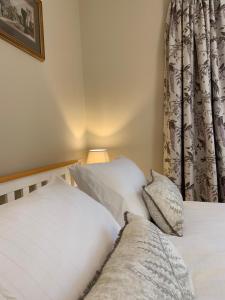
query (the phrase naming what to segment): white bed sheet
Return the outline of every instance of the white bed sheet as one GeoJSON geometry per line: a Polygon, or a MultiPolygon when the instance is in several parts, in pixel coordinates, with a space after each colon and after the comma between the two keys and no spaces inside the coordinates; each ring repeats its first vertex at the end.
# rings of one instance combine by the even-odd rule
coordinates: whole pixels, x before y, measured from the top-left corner
{"type": "Polygon", "coordinates": [[[170,236],[170,240],[174,243],[187,264],[192,275],[197,300],[225,300],[225,204],[186,202],[184,206],[185,221],[184,228],[184,236],[181,238],[170,236]]]}

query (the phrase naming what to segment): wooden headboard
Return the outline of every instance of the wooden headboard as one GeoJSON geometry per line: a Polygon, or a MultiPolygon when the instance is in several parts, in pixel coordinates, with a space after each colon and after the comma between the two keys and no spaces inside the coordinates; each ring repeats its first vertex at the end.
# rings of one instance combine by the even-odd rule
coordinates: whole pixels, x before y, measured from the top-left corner
{"type": "Polygon", "coordinates": [[[45,185],[53,178],[57,176],[61,176],[64,179],[70,184],[74,185],[74,182],[70,175],[69,167],[79,162],[77,160],[70,161],[54,164],[43,167],[30,170],[13,174],[8,176],[4,176],[0,177],[0,204],[3,204],[12,201],[16,200],[25,196],[41,187],[45,185]]]}

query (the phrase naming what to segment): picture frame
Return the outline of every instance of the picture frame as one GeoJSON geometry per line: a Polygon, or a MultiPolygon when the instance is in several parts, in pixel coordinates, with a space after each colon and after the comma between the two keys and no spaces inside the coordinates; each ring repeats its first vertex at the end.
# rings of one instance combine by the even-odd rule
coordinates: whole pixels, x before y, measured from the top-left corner
{"type": "Polygon", "coordinates": [[[41,0],[0,0],[0,37],[4,40],[15,46],[25,52],[31,55],[41,61],[45,60],[44,32],[43,25],[43,19],[42,4],[41,0]]]}

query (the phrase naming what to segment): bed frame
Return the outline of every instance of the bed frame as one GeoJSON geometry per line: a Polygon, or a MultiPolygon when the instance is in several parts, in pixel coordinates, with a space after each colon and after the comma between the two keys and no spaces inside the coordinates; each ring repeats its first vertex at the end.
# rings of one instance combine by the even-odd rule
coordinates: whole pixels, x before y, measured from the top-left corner
{"type": "Polygon", "coordinates": [[[0,177],[0,204],[4,204],[21,198],[31,193],[41,187],[45,185],[52,179],[57,176],[62,177],[67,182],[72,185],[75,185],[74,179],[70,176],[69,167],[79,162],[77,160],[70,161],[59,163],[23,172],[13,174],[8,176],[0,177]]]}

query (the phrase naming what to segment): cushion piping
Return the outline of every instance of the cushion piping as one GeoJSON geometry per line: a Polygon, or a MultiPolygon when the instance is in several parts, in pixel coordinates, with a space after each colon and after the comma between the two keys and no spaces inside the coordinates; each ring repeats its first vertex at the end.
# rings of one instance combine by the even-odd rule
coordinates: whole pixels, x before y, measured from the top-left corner
{"type": "MultiPolygon", "coordinates": [[[[146,187],[150,186],[154,181],[154,176],[152,170],[151,171],[151,180],[147,185],[143,187],[144,192],[148,195],[151,200],[163,219],[164,219],[165,222],[169,227],[173,234],[179,237],[183,236],[181,235],[177,232],[176,231],[173,227],[168,221],[157,204],[156,203],[151,195],[146,191],[146,187]]],[[[148,208],[146,201],[143,196],[143,198],[145,203],[148,208]]],[[[151,214],[150,212],[149,212],[152,219],[154,220],[154,218],[151,214]]],[[[156,225],[159,227],[161,226],[156,225]]]]}

